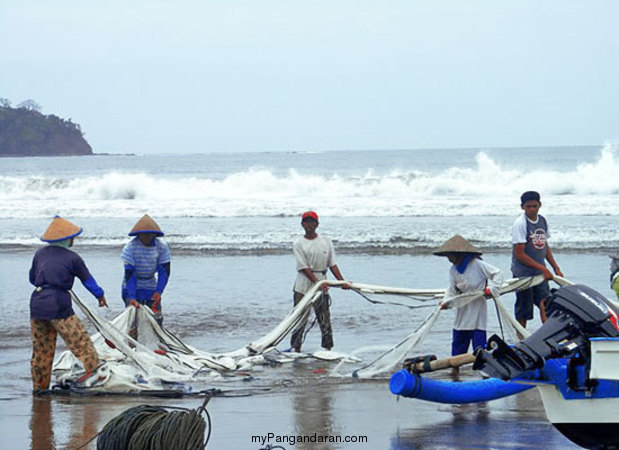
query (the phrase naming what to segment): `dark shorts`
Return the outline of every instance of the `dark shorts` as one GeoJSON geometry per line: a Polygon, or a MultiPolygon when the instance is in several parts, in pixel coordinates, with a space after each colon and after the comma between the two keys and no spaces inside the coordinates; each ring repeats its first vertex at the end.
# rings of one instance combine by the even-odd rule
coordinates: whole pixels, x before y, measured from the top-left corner
{"type": "Polygon", "coordinates": [[[463,354],[468,352],[469,346],[472,342],[473,351],[480,347],[485,349],[486,343],[486,330],[458,330],[454,329],[452,332],[452,356],[463,354]]]}
{"type": "Polygon", "coordinates": [[[550,294],[548,282],[545,281],[539,285],[516,292],[516,300],[514,309],[515,313],[515,318],[518,320],[533,320],[533,305],[539,307],[540,301],[548,298],[550,294]]]}

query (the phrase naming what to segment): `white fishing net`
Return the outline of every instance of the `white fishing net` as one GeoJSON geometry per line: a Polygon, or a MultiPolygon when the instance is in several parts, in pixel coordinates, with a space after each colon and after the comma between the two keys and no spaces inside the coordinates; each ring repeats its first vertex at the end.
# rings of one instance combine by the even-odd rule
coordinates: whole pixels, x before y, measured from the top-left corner
{"type": "MultiPolygon", "coordinates": [[[[84,370],[78,359],[69,351],[63,352],[54,364],[53,371],[58,386],[107,393],[136,393],[146,391],[172,390],[186,392],[208,385],[210,381],[223,379],[227,374],[254,369],[258,366],[292,362],[299,354],[278,352],[276,346],[287,336],[303,324],[322,294],[321,285],[326,284],[333,287],[341,287],[345,282],[325,280],[313,287],[276,327],[260,338],[236,350],[224,353],[213,353],[200,350],[183,342],[173,334],[158,324],[149,308],[127,308],[111,321],[101,316],[71,292],[72,300],[99,331],[91,337],[102,363],[96,371],[84,378],[84,370]]],[[[422,343],[440,316],[439,300],[452,308],[460,307],[484,295],[481,291],[444,298],[444,290],[437,289],[423,290],[399,288],[353,283],[351,289],[371,302],[413,308],[420,302],[431,302],[432,312],[407,336],[391,347],[362,347],[348,355],[331,352],[315,352],[313,356],[320,359],[340,360],[330,372],[330,376],[341,377],[370,378],[389,374],[422,343]],[[365,362],[360,356],[379,352],[379,356],[365,362]]],[[[515,341],[517,332],[524,336],[528,335],[499,300],[495,299],[500,316],[508,335],[515,341]]],[[[544,281],[541,276],[506,281],[501,288],[501,294],[536,285],[544,281]]],[[[572,284],[556,276],[555,281],[560,284],[572,284]]]]}

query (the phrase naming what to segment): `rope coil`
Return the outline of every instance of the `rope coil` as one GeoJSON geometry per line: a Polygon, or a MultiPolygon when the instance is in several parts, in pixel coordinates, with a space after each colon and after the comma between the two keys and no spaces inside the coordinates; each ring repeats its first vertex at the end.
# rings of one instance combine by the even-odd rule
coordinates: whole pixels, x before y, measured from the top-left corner
{"type": "Polygon", "coordinates": [[[212,397],[208,394],[203,404],[196,409],[142,405],[128,409],[107,423],[98,435],[97,444],[97,450],[133,450],[148,449],[155,450],[176,449],[197,450],[205,448],[210,438],[212,425],[210,416],[205,406],[212,397]],[[206,419],[202,416],[203,412],[206,419]]]}

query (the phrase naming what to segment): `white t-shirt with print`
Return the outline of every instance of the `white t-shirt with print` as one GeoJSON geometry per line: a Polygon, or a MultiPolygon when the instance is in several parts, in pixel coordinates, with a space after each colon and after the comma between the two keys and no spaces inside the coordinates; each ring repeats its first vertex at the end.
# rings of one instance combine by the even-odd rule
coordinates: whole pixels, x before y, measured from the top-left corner
{"type": "Polygon", "coordinates": [[[305,274],[299,271],[305,268],[312,270],[317,280],[322,280],[327,278],[322,272],[327,270],[335,264],[335,255],[332,243],[330,239],[319,234],[315,239],[307,239],[303,236],[296,239],[293,245],[293,250],[296,260],[297,275],[294,286],[294,291],[299,293],[304,294],[314,285],[305,274]]]}

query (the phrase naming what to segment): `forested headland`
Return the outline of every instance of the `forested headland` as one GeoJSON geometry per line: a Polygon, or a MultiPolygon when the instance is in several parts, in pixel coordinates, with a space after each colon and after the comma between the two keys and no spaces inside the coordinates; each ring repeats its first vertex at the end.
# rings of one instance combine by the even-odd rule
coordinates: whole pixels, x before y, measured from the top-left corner
{"type": "Polygon", "coordinates": [[[0,98],[0,157],[33,156],[92,155],[92,149],[84,137],[80,125],[51,114],[45,115],[40,112],[41,107],[32,100],[24,101],[15,107],[11,107],[11,102],[6,99],[0,98]]]}

